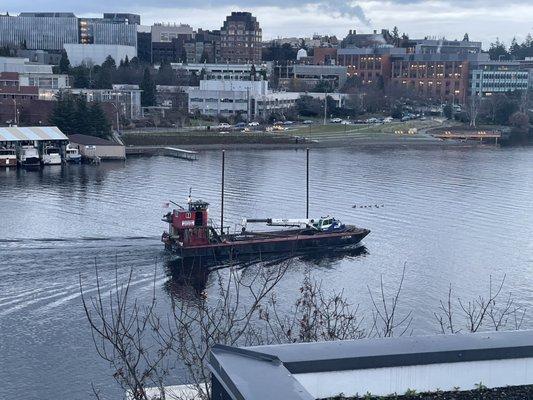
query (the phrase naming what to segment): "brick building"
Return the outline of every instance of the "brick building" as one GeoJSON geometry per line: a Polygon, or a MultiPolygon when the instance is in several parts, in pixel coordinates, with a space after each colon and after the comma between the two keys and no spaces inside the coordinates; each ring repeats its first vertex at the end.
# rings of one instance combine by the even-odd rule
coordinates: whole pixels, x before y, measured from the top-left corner
{"type": "Polygon", "coordinates": [[[220,31],[221,39],[221,48],[220,50],[221,62],[234,63],[248,63],[259,64],[262,60],[262,31],[256,18],[249,12],[233,12],[226,19],[220,31]]]}

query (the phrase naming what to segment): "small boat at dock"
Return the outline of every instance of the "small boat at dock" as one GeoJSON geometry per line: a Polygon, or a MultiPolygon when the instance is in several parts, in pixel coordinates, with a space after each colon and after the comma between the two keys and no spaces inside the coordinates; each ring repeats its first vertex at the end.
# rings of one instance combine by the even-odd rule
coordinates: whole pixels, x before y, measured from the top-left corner
{"type": "Polygon", "coordinates": [[[69,143],[66,148],[66,162],[71,163],[77,164],[81,163],[82,158],[79,152],[78,148],[69,143]]]}
{"type": "Polygon", "coordinates": [[[46,146],[43,150],[42,163],[45,165],[59,165],[62,163],[61,154],[60,148],[53,146],[46,146]]]}
{"type": "Polygon", "coordinates": [[[36,146],[30,145],[25,145],[20,148],[18,161],[21,166],[25,168],[39,168],[41,164],[41,160],[40,159],[38,150],[36,146]]]}
{"type": "Polygon", "coordinates": [[[0,147],[0,167],[17,167],[17,160],[16,151],[14,148],[0,147]]]}

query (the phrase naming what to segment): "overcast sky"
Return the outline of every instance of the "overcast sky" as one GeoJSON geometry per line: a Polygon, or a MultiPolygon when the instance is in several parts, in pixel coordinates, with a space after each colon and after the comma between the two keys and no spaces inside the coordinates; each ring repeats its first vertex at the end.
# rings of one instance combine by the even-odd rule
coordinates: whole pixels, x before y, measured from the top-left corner
{"type": "Polygon", "coordinates": [[[451,39],[463,37],[464,33],[468,32],[471,40],[482,41],[485,48],[498,37],[508,44],[515,35],[520,42],[529,32],[533,32],[533,0],[433,0],[429,1],[407,0],[379,1],[366,0],[360,1],[328,0],[175,0],[92,0],[88,1],[56,0],[6,0],[0,7],[13,14],[23,11],[72,11],[79,16],[97,16],[104,12],[130,12],[140,14],[144,26],[157,22],[187,23],[196,28],[219,29],[229,11],[249,11],[258,17],[265,39],[290,36],[309,36],[315,33],[336,35],[340,38],[344,37],[349,29],[355,29],[359,32],[370,32],[374,29],[398,27],[401,32],[407,32],[411,38],[427,36],[446,37],[451,39]]]}

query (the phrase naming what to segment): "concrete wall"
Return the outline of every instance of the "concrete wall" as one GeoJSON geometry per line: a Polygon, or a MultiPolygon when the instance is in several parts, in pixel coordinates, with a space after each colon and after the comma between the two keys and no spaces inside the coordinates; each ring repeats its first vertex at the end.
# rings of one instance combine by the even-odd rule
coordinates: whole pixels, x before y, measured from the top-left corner
{"type": "Polygon", "coordinates": [[[71,143],[78,148],[81,155],[90,158],[99,157],[103,160],[107,159],[111,160],[112,159],[122,160],[126,158],[125,150],[125,146],[116,146],[94,145],[84,145],[73,143],[71,143]]]}
{"type": "Polygon", "coordinates": [[[370,393],[376,396],[384,396],[396,393],[403,394],[410,390],[418,392],[453,391],[457,388],[461,390],[472,390],[481,383],[488,388],[493,388],[509,386],[529,385],[533,380],[533,358],[520,358],[522,359],[497,360],[457,363],[449,363],[425,365],[407,366],[392,368],[379,368],[359,370],[301,374],[295,374],[296,379],[316,398],[327,398],[336,396],[342,393],[348,397],[370,393]]]}

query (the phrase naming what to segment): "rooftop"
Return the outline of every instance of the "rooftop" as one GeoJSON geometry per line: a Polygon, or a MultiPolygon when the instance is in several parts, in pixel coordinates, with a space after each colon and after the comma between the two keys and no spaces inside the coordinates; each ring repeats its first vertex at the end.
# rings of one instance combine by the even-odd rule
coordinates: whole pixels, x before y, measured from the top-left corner
{"type": "Polygon", "coordinates": [[[90,145],[113,146],[122,146],[122,145],[112,141],[105,139],[93,136],[86,135],[80,134],[73,134],[68,137],[70,142],[82,145],[90,145]]]}

